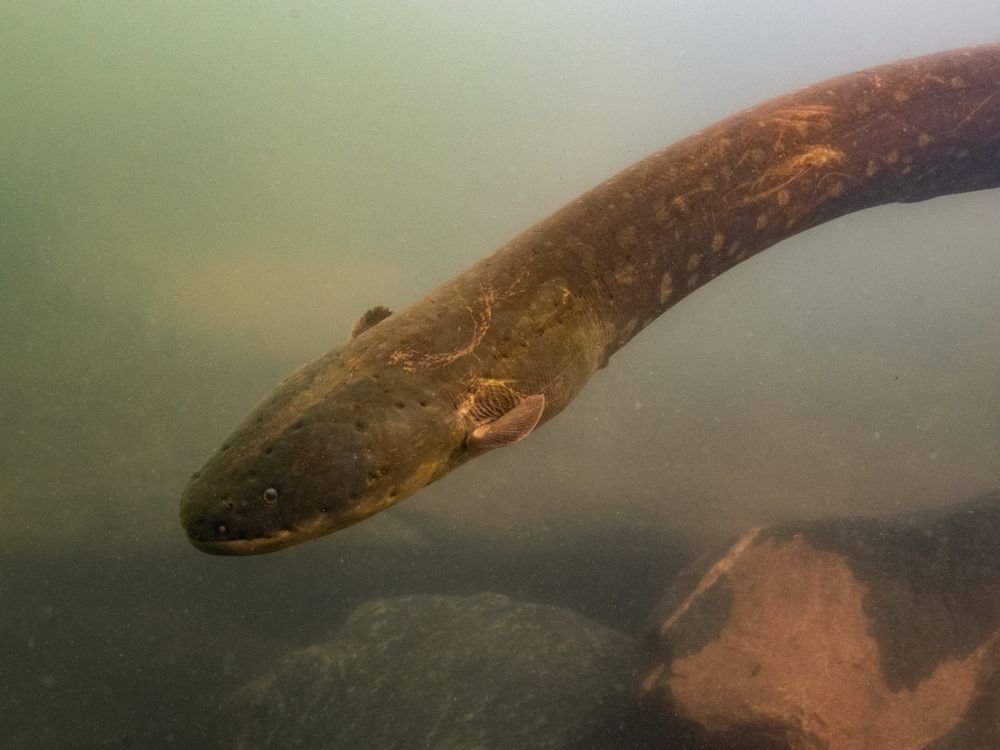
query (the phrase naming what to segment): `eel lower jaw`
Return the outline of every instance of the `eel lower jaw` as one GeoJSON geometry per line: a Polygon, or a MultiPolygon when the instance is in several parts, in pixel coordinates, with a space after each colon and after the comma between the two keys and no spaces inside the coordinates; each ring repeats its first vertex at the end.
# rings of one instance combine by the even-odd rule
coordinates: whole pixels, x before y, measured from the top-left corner
{"type": "Polygon", "coordinates": [[[290,531],[282,531],[273,535],[262,537],[232,540],[200,540],[189,536],[188,538],[191,544],[200,551],[210,554],[228,556],[242,556],[262,554],[278,550],[295,544],[303,540],[299,536],[290,531]]]}
{"type": "Polygon", "coordinates": [[[209,554],[224,556],[246,556],[264,554],[279,550],[321,537],[355,524],[397,503],[410,493],[401,497],[386,497],[332,517],[320,516],[304,522],[295,527],[279,530],[264,536],[250,537],[235,539],[199,539],[199,530],[205,531],[204,525],[198,522],[198,516],[193,514],[187,515],[182,510],[182,521],[188,530],[188,540],[196,549],[209,554]]]}

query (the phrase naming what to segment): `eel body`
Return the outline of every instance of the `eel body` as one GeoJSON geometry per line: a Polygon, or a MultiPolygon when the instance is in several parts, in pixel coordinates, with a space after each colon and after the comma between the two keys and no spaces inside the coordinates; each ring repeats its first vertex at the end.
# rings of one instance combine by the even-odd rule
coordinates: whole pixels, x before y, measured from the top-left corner
{"type": "Polygon", "coordinates": [[[360,319],[347,343],[291,373],[242,423],[190,481],[181,500],[181,519],[191,541],[205,552],[249,555],[277,549],[343,528],[392,505],[483,451],[516,442],[567,406],[609,357],[664,311],[729,268],[789,236],[848,213],[889,202],[909,202],[1000,185],[1000,44],[941,53],[864,70],[784,95],[734,115],[636,163],[532,227],[404,311],[375,308],[360,319]]]}

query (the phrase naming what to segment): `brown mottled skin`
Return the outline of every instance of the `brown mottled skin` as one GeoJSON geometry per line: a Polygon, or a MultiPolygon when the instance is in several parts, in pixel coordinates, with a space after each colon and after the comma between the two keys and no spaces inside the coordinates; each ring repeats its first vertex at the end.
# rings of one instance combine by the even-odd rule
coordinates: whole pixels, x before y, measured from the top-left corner
{"type": "Polygon", "coordinates": [[[562,411],[610,356],[667,308],[730,267],[789,236],[842,215],[883,203],[908,202],[1000,185],[1000,44],[942,53],[865,70],[779,97],[730,117],[640,161],[531,228],[421,300],[288,376],[193,477],[182,498],[181,517],[192,543],[209,553],[248,554],[270,551],[343,528],[394,504],[481,452],[467,442],[468,435],[535,393],[544,395],[543,421],[562,411]]]}

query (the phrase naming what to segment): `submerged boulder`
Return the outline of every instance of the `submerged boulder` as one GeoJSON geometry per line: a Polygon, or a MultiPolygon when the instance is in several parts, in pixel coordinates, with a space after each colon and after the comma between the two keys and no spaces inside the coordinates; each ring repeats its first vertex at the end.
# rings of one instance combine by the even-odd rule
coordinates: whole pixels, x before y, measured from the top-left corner
{"type": "Polygon", "coordinates": [[[707,559],[672,586],[653,619],[648,662],[640,674],[639,692],[648,711],[659,716],[682,747],[816,750],[965,750],[1000,747],[1000,492],[944,511],[886,519],[853,519],[791,524],[748,531],[721,554],[707,559]]]}
{"type": "Polygon", "coordinates": [[[635,665],[636,645],[631,638],[561,608],[517,602],[496,593],[464,597],[421,595],[371,601],[358,607],[331,641],[287,654],[273,671],[244,687],[239,697],[239,750],[290,748],[434,750],[543,750],[636,747],[623,733],[622,716],[635,665]]]}

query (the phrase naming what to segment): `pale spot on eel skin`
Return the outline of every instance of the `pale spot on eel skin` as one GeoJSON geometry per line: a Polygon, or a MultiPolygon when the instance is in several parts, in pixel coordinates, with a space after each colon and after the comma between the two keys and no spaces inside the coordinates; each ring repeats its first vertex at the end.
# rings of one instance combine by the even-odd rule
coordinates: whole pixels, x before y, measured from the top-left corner
{"type": "Polygon", "coordinates": [[[654,220],[658,223],[664,223],[670,216],[670,212],[667,203],[664,199],[660,198],[653,204],[654,214],[654,220]]]}
{"type": "Polygon", "coordinates": [[[665,304],[673,294],[674,289],[672,275],[668,272],[662,276],[659,288],[659,299],[661,304],[665,304]]]}
{"type": "Polygon", "coordinates": [[[627,266],[616,271],[614,278],[615,282],[620,285],[629,286],[634,284],[638,281],[638,277],[635,268],[631,266],[627,266]]]}
{"type": "Polygon", "coordinates": [[[869,160],[866,167],[865,171],[865,175],[869,177],[875,175],[878,171],[878,167],[877,163],[873,160],[869,160]]]}
{"type": "Polygon", "coordinates": [[[725,237],[723,233],[719,232],[714,232],[711,243],[711,250],[716,253],[720,251],[724,245],[725,241],[725,237]]]}
{"type": "Polygon", "coordinates": [[[695,253],[689,257],[686,267],[689,272],[693,272],[698,269],[701,263],[702,258],[701,254],[695,253]]]}
{"type": "Polygon", "coordinates": [[[886,159],[887,164],[894,164],[898,161],[900,156],[897,150],[893,149],[887,154],[886,159]]]}
{"type": "Polygon", "coordinates": [[[764,229],[768,223],[768,215],[762,213],[757,216],[755,225],[758,230],[764,229]]]}
{"type": "Polygon", "coordinates": [[[623,250],[628,250],[635,247],[638,243],[638,233],[635,226],[627,226],[618,232],[616,239],[618,247],[623,250]]]}
{"type": "Polygon", "coordinates": [[[619,336],[619,342],[623,344],[632,338],[637,328],[639,323],[638,319],[631,319],[622,329],[619,336]]]}
{"type": "Polygon", "coordinates": [[[925,148],[931,141],[931,137],[926,133],[921,133],[918,139],[918,144],[921,148],[925,148]]]}
{"type": "Polygon", "coordinates": [[[790,199],[790,194],[788,190],[783,188],[778,191],[777,196],[777,201],[779,206],[784,207],[789,203],[790,199]]]}

